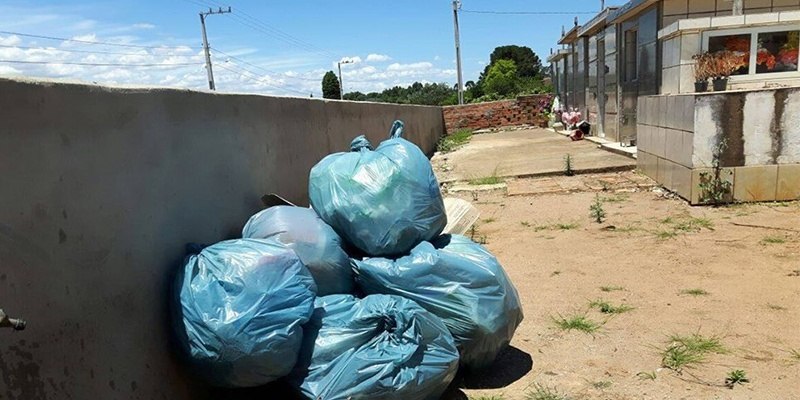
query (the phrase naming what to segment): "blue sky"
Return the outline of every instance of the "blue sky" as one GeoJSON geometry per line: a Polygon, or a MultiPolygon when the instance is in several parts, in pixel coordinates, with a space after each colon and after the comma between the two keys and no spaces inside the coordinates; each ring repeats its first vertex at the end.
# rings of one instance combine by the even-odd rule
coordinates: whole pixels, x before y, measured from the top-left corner
{"type": "MultiPolygon", "coordinates": [[[[236,0],[42,1],[4,0],[0,5],[0,31],[129,45],[109,46],[29,37],[0,32],[0,60],[28,61],[33,64],[0,63],[0,76],[18,75],[44,77],[124,85],[150,85],[203,89],[207,86],[203,61],[198,11],[209,6],[231,5],[233,15],[213,15],[208,18],[209,40],[213,51],[218,91],[249,92],[293,96],[319,95],[321,76],[341,59],[350,59],[356,63],[343,66],[345,90],[374,91],[397,85],[407,85],[415,81],[456,83],[451,1],[447,0],[410,0],[393,2],[372,0],[295,0],[273,1],[236,0]],[[51,64],[57,61],[97,65],[51,64]]],[[[460,16],[465,80],[476,80],[494,47],[509,44],[530,46],[544,59],[560,34],[562,25],[572,25],[571,15],[498,15],[461,12],[460,16]]],[[[518,11],[598,11],[600,0],[579,0],[564,2],[508,0],[503,1],[464,0],[462,10],[518,11]]],[[[586,21],[592,15],[580,14],[580,21],[586,21]]],[[[606,1],[610,6],[625,1],[606,1]]]]}

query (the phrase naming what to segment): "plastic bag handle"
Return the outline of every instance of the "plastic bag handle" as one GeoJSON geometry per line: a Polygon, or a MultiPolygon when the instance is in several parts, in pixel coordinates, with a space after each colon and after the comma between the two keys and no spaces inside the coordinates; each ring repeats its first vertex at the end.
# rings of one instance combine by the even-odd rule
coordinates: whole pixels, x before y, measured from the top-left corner
{"type": "Polygon", "coordinates": [[[365,135],[360,135],[351,141],[350,148],[351,152],[358,152],[364,150],[374,150],[371,144],[365,135]]]}
{"type": "Polygon", "coordinates": [[[404,130],[404,123],[399,120],[394,121],[394,122],[390,131],[390,139],[392,139],[401,138],[403,134],[404,130]]]}

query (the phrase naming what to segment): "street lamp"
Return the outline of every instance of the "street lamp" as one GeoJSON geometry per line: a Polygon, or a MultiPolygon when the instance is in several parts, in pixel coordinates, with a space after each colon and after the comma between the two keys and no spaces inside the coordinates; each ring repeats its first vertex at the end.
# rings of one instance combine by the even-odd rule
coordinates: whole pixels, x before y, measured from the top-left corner
{"type": "Polygon", "coordinates": [[[340,100],[343,100],[343,89],[342,76],[341,65],[344,64],[350,64],[354,63],[352,60],[348,59],[344,59],[338,62],[339,81],[340,87],[340,100]]]}

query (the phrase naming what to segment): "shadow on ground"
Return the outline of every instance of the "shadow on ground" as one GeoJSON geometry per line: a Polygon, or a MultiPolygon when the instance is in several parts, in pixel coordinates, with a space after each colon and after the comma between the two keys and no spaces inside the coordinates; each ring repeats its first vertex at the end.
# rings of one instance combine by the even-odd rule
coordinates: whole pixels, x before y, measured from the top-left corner
{"type": "Polygon", "coordinates": [[[533,364],[532,357],[527,353],[515,347],[510,347],[503,351],[498,357],[494,364],[490,367],[477,372],[460,374],[458,378],[459,387],[469,389],[497,389],[506,387],[525,376],[528,372],[532,370],[533,364]]]}

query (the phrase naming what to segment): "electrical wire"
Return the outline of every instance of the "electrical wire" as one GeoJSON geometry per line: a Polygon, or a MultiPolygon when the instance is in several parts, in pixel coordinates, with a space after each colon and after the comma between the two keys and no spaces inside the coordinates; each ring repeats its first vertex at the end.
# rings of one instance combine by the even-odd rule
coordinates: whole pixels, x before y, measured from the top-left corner
{"type": "Polygon", "coordinates": [[[283,78],[300,80],[307,81],[311,81],[315,82],[320,81],[317,79],[305,78],[301,77],[291,76],[275,71],[271,70],[265,68],[249,62],[238,57],[231,55],[220,50],[216,48],[211,48],[213,51],[226,57],[240,62],[241,63],[271,74],[279,75],[283,78]]]}
{"type": "Polygon", "coordinates": [[[202,47],[182,46],[154,46],[130,44],[114,43],[95,41],[91,41],[75,39],[57,37],[41,35],[37,35],[24,33],[5,31],[0,31],[0,34],[11,35],[49,40],[53,40],[86,44],[95,45],[112,46],[133,48],[154,49],[183,49],[187,48],[192,49],[202,49],[202,47]]]}
{"type": "Polygon", "coordinates": [[[199,66],[203,63],[177,63],[161,64],[157,63],[141,64],[110,63],[96,63],[78,62],[56,61],[34,61],[12,60],[6,60],[0,59],[0,63],[25,64],[30,64],[49,65],[53,64],[58,65],[94,66],[99,67],[163,67],[190,66],[199,66]]]}
{"type": "Polygon", "coordinates": [[[459,10],[464,13],[481,14],[508,15],[569,15],[584,14],[582,15],[591,14],[597,14],[597,12],[591,11],[578,11],[574,12],[558,11],[501,11],[479,10],[463,10],[459,10]]]}
{"type": "Polygon", "coordinates": [[[279,86],[267,83],[262,80],[258,75],[253,73],[250,71],[242,69],[243,70],[237,70],[236,68],[232,68],[223,64],[216,64],[217,67],[227,70],[230,72],[237,74],[242,77],[266,86],[276,89],[300,94],[306,96],[308,93],[293,89],[279,86]],[[248,76],[245,72],[251,74],[257,77],[248,76]]]}

